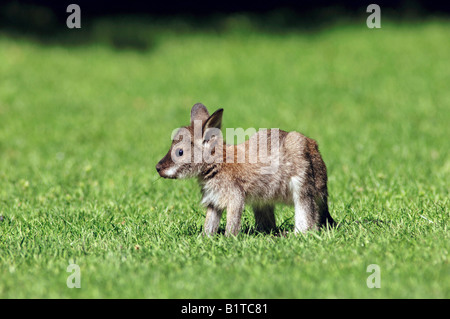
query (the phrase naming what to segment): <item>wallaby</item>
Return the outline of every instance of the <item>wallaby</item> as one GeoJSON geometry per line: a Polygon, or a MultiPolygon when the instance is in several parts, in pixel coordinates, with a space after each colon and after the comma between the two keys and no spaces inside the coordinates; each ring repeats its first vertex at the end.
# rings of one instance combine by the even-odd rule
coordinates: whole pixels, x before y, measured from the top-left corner
{"type": "Polygon", "coordinates": [[[243,143],[236,145],[225,143],[222,138],[221,129],[223,109],[219,109],[211,115],[203,104],[197,103],[192,107],[190,125],[178,129],[174,134],[171,148],[156,166],[157,171],[162,178],[180,178],[197,177],[202,190],[202,204],[206,206],[206,220],[204,226],[204,234],[209,235],[217,233],[222,213],[226,208],[227,218],[225,235],[237,236],[240,230],[242,213],[246,203],[253,207],[257,230],[264,232],[275,230],[274,203],[282,203],[293,204],[295,208],[295,233],[316,229],[326,225],[333,226],[335,223],[328,211],[327,173],[325,164],[319,152],[317,142],[297,132],[287,132],[276,129],[260,130],[243,143]]]}

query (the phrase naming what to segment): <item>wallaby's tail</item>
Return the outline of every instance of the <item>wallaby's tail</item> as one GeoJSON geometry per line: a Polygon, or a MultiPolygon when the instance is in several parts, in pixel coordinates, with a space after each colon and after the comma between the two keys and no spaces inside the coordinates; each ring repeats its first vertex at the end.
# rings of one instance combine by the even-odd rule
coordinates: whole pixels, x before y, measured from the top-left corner
{"type": "Polygon", "coordinates": [[[319,223],[320,227],[328,225],[331,226],[335,226],[336,223],[329,213],[328,204],[327,175],[327,171],[326,166],[320,154],[317,143],[313,140],[308,138],[308,149],[315,182],[315,187],[317,192],[319,211],[320,216],[319,219],[319,223]]]}

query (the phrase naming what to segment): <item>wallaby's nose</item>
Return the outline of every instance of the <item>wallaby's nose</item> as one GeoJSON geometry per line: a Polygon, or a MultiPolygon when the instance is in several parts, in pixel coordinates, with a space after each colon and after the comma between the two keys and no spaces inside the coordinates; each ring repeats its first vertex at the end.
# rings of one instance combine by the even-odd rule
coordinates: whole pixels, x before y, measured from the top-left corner
{"type": "Polygon", "coordinates": [[[161,166],[160,162],[156,165],[156,169],[158,173],[159,173],[161,169],[161,166]]]}

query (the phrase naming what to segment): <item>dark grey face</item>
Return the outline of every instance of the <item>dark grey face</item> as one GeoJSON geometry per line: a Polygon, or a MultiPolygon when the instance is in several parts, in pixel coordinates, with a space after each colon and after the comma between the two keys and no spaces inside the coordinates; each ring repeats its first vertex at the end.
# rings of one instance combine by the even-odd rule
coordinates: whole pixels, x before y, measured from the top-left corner
{"type": "MultiPolygon", "coordinates": [[[[221,132],[220,131],[223,109],[219,109],[210,116],[205,106],[199,103],[194,105],[191,111],[191,125],[178,129],[173,136],[173,141],[171,147],[166,155],[156,164],[156,169],[160,176],[166,178],[185,178],[199,176],[205,163],[204,158],[209,164],[211,159],[215,159],[211,157],[216,147],[221,150],[222,146],[221,132]]],[[[216,153],[216,157],[221,159],[220,155],[216,153]]]]}

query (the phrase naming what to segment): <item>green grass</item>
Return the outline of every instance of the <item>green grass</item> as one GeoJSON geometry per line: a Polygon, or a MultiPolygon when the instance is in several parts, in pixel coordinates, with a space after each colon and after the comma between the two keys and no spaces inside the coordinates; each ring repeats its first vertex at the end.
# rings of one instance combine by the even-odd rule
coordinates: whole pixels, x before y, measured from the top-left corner
{"type": "MultiPolygon", "coordinates": [[[[450,177],[449,142],[450,110],[449,21],[439,20],[418,23],[395,24],[383,21],[381,30],[368,30],[363,23],[346,24],[310,33],[294,31],[272,33],[243,28],[242,32],[232,28],[222,32],[154,30],[152,26],[141,25],[141,38],[147,30],[152,44],[148,51],[118,50],[101,41],[75,46],[41,43],[0,33],[0,216],[0,298],[370,298],[450,298],[448,182],[450,177]],[[196,181],[158,180],[154,165],[168,151],[172,129],[188,124],[190,107],[200,101],[211,109],[225,108],[223,127],[279,128],[299,131],[317,140],[329,172],[330,213],[341,224],[337,229],[298,236],[281,237],[258,234],[252,231],[254,221],[250,208],[244,212],[243,231],[237,238],[205,238],[200,235],[205,215],[196,181]],[[81,270],[81,289],[68,289],[66,284],[68,264],[77,263],[81,270]],[[381,270],[381,289],[368,289],[366,266],[377,263],[381,270]]],[[[279,206],[276,213],[278,226],[289,231],[293,229],[293,207],[279,206]]]]}

